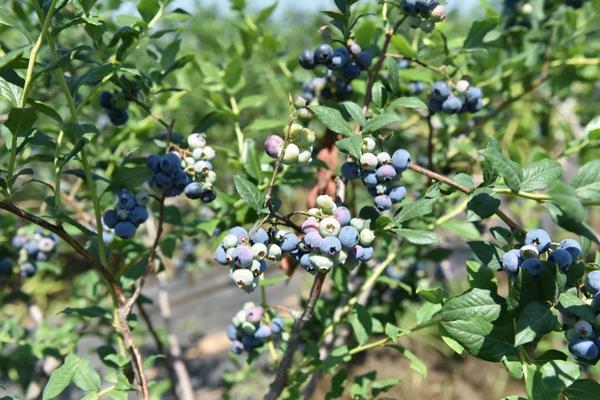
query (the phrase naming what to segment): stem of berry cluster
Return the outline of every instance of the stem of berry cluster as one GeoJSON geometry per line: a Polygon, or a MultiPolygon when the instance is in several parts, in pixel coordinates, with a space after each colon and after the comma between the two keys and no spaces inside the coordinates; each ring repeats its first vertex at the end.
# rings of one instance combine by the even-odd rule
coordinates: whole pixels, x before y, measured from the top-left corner
{"type": "Polygon", "coordinates": [[[300,341],[300,334],[308,321],[311,319],[314,312],[314,308],[322,290],[322,286],[327,275],[327,272],[319,271],[315,276],[308,300],[307,304],[300,318],[296,320],[282,360],[278,366],[276,376],[274,380],[270,385],[268,393],[265,395],[264,400],[277,400],[288,382],[288,372],[292,364],[295,351],[300,341]]]}

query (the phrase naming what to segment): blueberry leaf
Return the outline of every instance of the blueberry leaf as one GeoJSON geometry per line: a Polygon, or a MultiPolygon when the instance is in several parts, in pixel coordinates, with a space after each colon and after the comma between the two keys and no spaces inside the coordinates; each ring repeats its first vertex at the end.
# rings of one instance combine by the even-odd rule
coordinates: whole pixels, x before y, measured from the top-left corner
{"type": "Polygon", "coordinates": [[[347,121],[343,118],[342,114],[336,109],[329,107],[316,105],[312,105],[308,107],[315,115],[320,122],[333,132],[343,134],[341,135],[348,136],[353,135],[354,133],[347,121]]]}
{"type": "Polygon", "coordinates": [[[572,182],[572,185],[575,189],[577,195],[582,198],[591,200],[600,198],[600,160],[594,160],[587,163],[580,168],[572,182]]]}
{"type": "Polygon", "coordinates": [[[515,339],[515,346],[519,346],[532,342],[535,338],[550,332],[559,323],[548,304],[539,301],[535,301],[528,304],[520,313],[517,321],[515,339]]]}
{"type": "Polygon", "coordinates": [[[598,393],[600,393],[600,383],[590,379],[578,379],[569,386],[563,392],[569,400],[596,400],[598,397],[598,393]]]}
{"type": "Polygon", "coordinates": [[[518,192],[520,189],[523,179],[523,174],[520,166],[515,162],[509,159],[497,150],[488,146],[487,148],[480,151],[483,156],[489,163],[492,169],[500,174],[509,188],[513,191],[518,192]]]}
{"type": "Polygon", "coordinates": [[[234,184],[238,193],[247,204],[259,213],[263,210],[264,206],[264,195],[258,188],[255,184],[244,178],[238,175],[237,174],[234,178],[234,184]]]}
{"type": "Polygon", "coordinates": [[[369,133],[374,132],[387,126],[401,121],[402,120],[397,114],[391,113],[387,113],[383,114],[377,115],[369,119],[363,129],[363,133],[369,133]]]}
{"type": "Polygon", "coordinates": [[[555,181],[561,177],[563,170],[561,164],[555,161],[548,159],[542,159],[523,168],[523,180],[521,186],[521,190],[529,192],[531,191],[542,190],[547,188],[555,181]]]}
{"type": "Polygon", "coordinates": [[[360,159],[361,155],[362,137],[361,135],[352,135],[352,136],[339,140],[336,143],[337,148],[341,151],[351,156],[356,160],[360,159]]]}
{"type": "Polygon", "coordinates": [[[476,222],[489,217],[493,215],[500,205],[501,201],[498,195],[490,189],[486,188],[481,188],[476,190],[471,194],[470,199],[467,205],[467,220],[471,222],[476,222]]]}
{"type": "Polygon", "coordinates": [[[357,122],[360,126],[364,126],[367,122],[363,112],[361,108],[358,104],[348,101],[346,101],[341,103],[345,108],[348,113],[349,113],[353,120],[357,122]]]}
{"type": "Polygon", "coordinates": [[[52,372],[43,392],[43,400],[49,400],[58,397],[67,387],[71,382],[77,370],[80,366],[82,360],[72,353],[67,356],[63,364],[52,372]]]}

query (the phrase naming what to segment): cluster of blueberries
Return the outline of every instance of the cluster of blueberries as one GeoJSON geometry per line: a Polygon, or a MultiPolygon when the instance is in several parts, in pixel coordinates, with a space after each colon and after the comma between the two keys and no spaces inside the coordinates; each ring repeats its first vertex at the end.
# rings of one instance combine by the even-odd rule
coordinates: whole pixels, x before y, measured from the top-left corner
{"type": "Polygon", "coordinates": [[[595,364],[600,358],[600,271],[596,270],[589,273],[586,279],[586,288],[590,293],[594,294],[594,299],[592,302],[592,306],[595,316],[593,320],[582,319],[581,317],[570,312],[559,304],[558,308],[561,314],[565,336],[568,342],[568,347],[570,352],[576,360],[595,364]]]}
{"type": "MultiPolygon", "coordinates": [[[[21,277],[32,277],[37,272],[37,261],[47,261],[55,254],[58,243],[58,235],[51,233],[46,233],[39,229],[32,232],[20,229],[12,240],[12,245],[18,252],[18,263],[20,270],[21,277]]],[[[0,270],[9,273],[12,269],[13,264],[10,258],[7,257],[2,259],[0,270]]]]}
{"type": "Polygon", "coordinates": [[[302,68],[309,70],[314,70],[318,77],[305,84],[299,97],[295,103],[303,103],[307,104],[311,102],[319,95],[326,99],[336,98],[341,101],[346,98],[353,92],[351,82],[360,76],[361,71],[365,70],[372,64],[372,57],[370,53],[362,50],[358,44],[354,43],[349,46],[349,50],[345,47],[334,48],[328,44],[321,44],[313,51],[306,49],[301,52],[299,58],[299,62],[302,68]]]}
{"type": "Polygon", "coordinates": [[[375,239],[375,233],[370,229],[368,221],[360,218],[353,218],[348,208],[344,206],[337,206],[332,198],[326,194],[317,197],[316,203],[318,208],[308,210],[309,217],[301,224],[301,229],[304,236],[299,240],[294,233],[292,241],[296,243],[290,254],[308,273],[324,272],[329,271],[334,265],[341,265],[352,270],[363,262],[367,262],[373,258],[374,252],[372,245],[375,239]]]}
{"type": "Polygon", "coordinates": [[[404,186],[398,185],[394,182],[409,166],[411,159],[409,152],[404,149],[398,149],[391,155],[385,152],[374,153],[376,145],[375,140],[371,137],[365,137],[362,146],[362,153],[360,159],[348,161],[342,165],[341,170],[343,177],[348,180],[355,180],[360,178],[370,193],[374,198],[374,204],[379,211],[383,211],[391,209],[393,205],[402,201],[406,194],[406,190],[404,186]]]}
{"type": "Polygon", "coordinates": [[[150,186],[166,197],[174,197],[184,193],[189,199],[200,199],[206,203],[213,201],[216,197],[213,185],[216,180],[216,176],[211,161],[215,156],[215,150],[206,144],[206,138],[204,134],[194,133],[187,137],[188,149],[182,149],[161,155],[149,155],[147,165],[154,175],[150,181],[150,186]]]}
{"type": "Polygon", "coordinates": [[[446,12],[445,7],[435,0],[401,0],[401,6],[404,12],[411,17],[410,22],[411,27],[415,29],[419,28],[424,32],[429,33],[433,31],[436,22],[440,22],[446,19],[446,12]]]}
{"type": "Polygon", "coordinates": [[[535,229],[527,233],[525,239],[525,244],[518,249],[513,249],[505,253],[502,257],[502,265],[505,271],[515,277],[521,268],[531,275],[537,277],[541,275],[543,264],[540,258],[541,255],[548,253],[548,261],[556,264],[561,272],[566,272],[572,264],[576,262],[581,252],[581,246],[575,239],[564,239],[553,251],[551,248],[552,241],[548,233],[542,229],[535,229]]]}
{"type": "Polygon", "coordinates": [[[457,93],[453,94],[451,89],[447,83],[443,81],[437,81],[432,86],[428,106],[429,110],[433,113],[440,112],[447,114],[455,114],[469,112],[473,113],[479,111],[483,108],[482,91],[479,87],[471,86],[467,80],[461,80],[457,82],[455,89],[457,93]]]}
{"type": "Polygon", "coordinates": [[[227,326],[226,332],[228,337],[231,342],[231,350],[237,354],[240,354],[245,351],[249,352],[262,346],[268,341],[280,335],[284,328],[284,323],[281,318],[275,317],[269,324],[265,311],[262,306],[257,306],[251,302],[246,302],[244,306],[234,317],[231,324],[227,326]]]}
{"type": "MultiPolygon", "coordinates": [[[[312,154],[314,142],[316,137],[315,132],[297,123],[294,123],[290,126],[286,126],[284,133],[287,138],[288,134],[290,139],[285,149],[282,159],[282,162],[286,164],[296,164],[294,163],[307,164],[312,160],[312,154]]],[[[274,159],[278,159],[281,155],[285,142],[283,137],[276,135],[269,135],[264,142],[264,148],[267,155],[274,159]]]]}
{"type": "Polygon", "coordinates": [[[133,237],[138,227],[147,220],[149,215],[147,209],[147,205],[149,201],[148,193],[142,192],[135,194],[126,189],[120,189],[117,194],[117,203],[116,207],[105,212],[103,216],[103,223],[110,229],[114,229],[114,233],[119,237],[125,239],[129,239],[133,237]]]}
{"type": "Polygon", "coordinates": [[[276,262],[281,260],[284,251],[290,251],[295,248],[297,241],[296,236],[283,231],[277,232],[272,226],[266,231],[262,226],[249,232],[243,227],[237,226],[232,228],[215,251],[214,258],[219,264],[230,267],[229,275],[239,288],[247,292],[252,292],[258,287],[259,277],[267,268],[267,262],[276,262]]]}
{"type": "Polygon", "coordinates": [[[124,125],[128,120],[129,117],[127,109],[127,101],[122,95],[118,94],[114,94],[110,92],[104,91],[100,95],[99,100],[100,106],[104,108],[107,112],[107,115],[113,125],[118,126],[124,125]]]}

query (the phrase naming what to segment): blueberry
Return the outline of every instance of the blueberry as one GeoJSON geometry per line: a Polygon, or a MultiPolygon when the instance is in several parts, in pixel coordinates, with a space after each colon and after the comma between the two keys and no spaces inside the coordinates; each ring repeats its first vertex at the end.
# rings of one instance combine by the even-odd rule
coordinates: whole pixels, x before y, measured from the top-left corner
{"type": "Polygon", "coordinates": [[[377,167],[378,163],[379,163],[376,155],[372,153],[365,153],[361,155],[360,162],[362,169],[367,170],[375,170],[377,167]]]}
{"type": "Polygon", "coordinates": [[[241,245],[233,249],[232,254],[232,258],[234,263],[238,266],[242,268],[248,268],[251,266],[253,258],[253,252],[249,246],[241,245]]]}
{"type": "Polygon", "coordinates": [[[513,274],[516,274],[521,263],[521,253],[519,249],[512,249],[504,254],[502,257],[502,263],[504,270],[513,274]]]}
{"type": "Polygon", "coordinates": [[[126,209],[132,209],[136,204],[135,197],[132,193],[127,190],[124,189],[118,192],[118,207],[120,207],[126,209]]]}
{"type": "Polygon", "coordinates": [[[251,238],[251,242],[254,244],[260,243],[266,245],[269,241],[269,236],[266,230],[261,227],[254,232],[251,238]]]}
{"type": "Polygon", "coordinates": [[[299,240],[297,236],[293,233],[287,233],[285,236],[283,241],[280,246],[283,251],[289,252],[295,249],[297,245],[299,240]]]}
{"type": "Polygon", "coordinates": [[[330,236],[337,236],[341,228],[340,224],[334,217],[328,217],[321,220],[319,224],[319,231],[323,237],[330,236]]]}
{"type": "Polygon", "coordinates": [[[573,259],[571,255],[567,250],[558,248],[549,256],[549,261],[556,263],[560,270],[564,272],[570,267],[573,262],[573,259]]]}
{"type": "Polygon", "coordinates": [[[173,184],[179,191],[183,191],[190,182],[191,181],[191,177],[183,171],[179,171],[174,174],[173,179],[173,184]]]}
{"type": "Polygon", "coordinates": [[[341,244],[339,238],[332,236],[330,236],[323,239],[320,244],[319,248],[322,253],[326,255],[332,256],[338,253],[341,249],[341,244]]]}
{"type": "Polygon", "coordinates": [[[593,328],[591,324],[587,321],[583,320],[579,320],[575,325],[574,328],[578,335],[582,338],[586,338],[590,337],[593,333],[593,328]]]}
{"type": "Polygon", "coordinates": [[[330,65],[329,63],[329,68],[334,69],[339,69],[343,67],[346,63],[349,57],[348,51],[345,48],[341,47],[342,48],[338,48],[334,49],[334,51],[332,59],[330,65]]]}
{"type": "Polygon", "coordinates": [[[400,202],[405,198],[406,194],[406,189],[402,186],[398,186],[391,189],[388,195],[390,198],[393,204],[396,204],[400,202]]]}
{"type": "Polygon", "coordinates": [[[115,210],[109,210],[104,213],[103,217],[103,221],[106,226],[111,229],[114,229],[117,224],[119,221],[117,217],[117,214],[115,210]]]}
{"type": "Polygon", "coordinates": [[[526,233],[525,244],[529,245],[533,245],[537,246],[538,251],[540,254],[546,251],[550,248],[551,242],[550,237],[547,232],[541,229],[536,229],[526,233]]]}
{"type": "Polygon", "coordinates": [[[183,189],[176,187],[172,186],[164,191],[164,196],[167,197],[173,197],[177,196],[182,193],[183,189]]]}
{"type": "Polygon", "coordinates": [[[432,86],[431,93],[431,97],[434,101],[439,102],[444,102],[451,94],[451,90],[447,83],[442,81],[436,81],[432,86]]]}
{"type": "Polygon", "coordinates": [[[375,172],[371,171],[364,171],[361,173],[361,177],[364,184],[368,187],[373,187],[377,186],[378,182],[377,176],[375,172]]]}
{"type": "Polygon", "coordinates": [[[589,272],[586,278],[585,287],[586,285],[587,290],[591,292],[592,294],[596,294],[600,292],[600,270],[595,270],[590,272],[589,272]]]}
{"type": "Polygon", "coordinates": [[[442,112],[449,114],[456,114],[460,112],[463,106],[462,102],[458,97],[454,96],[449,96],[442,104],[442,112]]]}
{"type": "Polygon", "coordinates": [[[271,337],[272,332],[269,326],[263,325],[261,325],[256,331],[254,334],[254,338],[262,340],[266,340],[271,337]]]}
{"type": "Polygon", "coordinates": [[[271,135],[267,137],[264,143],[264,147],[267,154],[272,158],[277,159],[281,152],[284,143],[284,139],[277,135],[271,135]]]}
{"type": "Polygon", "coordinates": [[[558,247],[558,249],[563,249],[567,251],[571,254],[573,261],[577,260],[579,257],[581,253],[581,248],[580,243],[573,239],[566,239],[562,241],[561,241],[558,247]]]}
{"type": "Polygon", "coordinates": [[[424,15],[426,15],[430,13],[438,4],[438,2],[434,0],[416,0],[415,7],[416,11],[424,15]]]}
{"type": "Polygon", "coordinates": [[[359,243],[360,238],[359,233],[357,229],[351,226],[344,226],[340,231],[338,237],[341,244],[344,248],[351,249],[359,243]]]}
{"type": "Polygon", "coordinates": [[[262,320],[264,311],[263,307],[258,306],[254,306],[249,308],[245,310],[246,314],[246,321],[256,325],[257,324],[262,320]]]}
{"type": "Polygon", "coordinates": [[[358,58],[363,62],[358,64],[361,69],[365,68],[362,66],[369,67],[372,63],[373,58],[371,54],[367,51],[363,51],[358,54],[358,58]]]}
{"type": "Polygon", "coordinates": [[[321,271],[328,271],[332,268],[334,264],[333,260],[329,257],[324,255],[316,254],[311,254],[309,257],[310,262],[313,267],[321,271]]]}
{"type": "Polygon", "coordinates": [[[192,182],[185,186],[184,192],[185,196],[189,198],[190,199],[199,199],[202,195],[205,189],[203,185],[201,183],[197,182],[192,182]]]}
{"type": "Polygon", "coordinates": [[[141,206],[137,206],[131,210],[128,215],[128,217],[129,221],[130,221],[137,226],[138,225],[145,222],[148,218],[148,212],[146,208],[146,207],[141,206]]]}
{"type": "Polygon", "coordinates": [[[237,286],[243,289],[251,289],[254,282],[255,277],[249,269],[241,268],[233,271],[231,276],[233,280],[237,286]]]}
{"type": "Polygon", "coordinates": [[[15,236],[14,236],[11,242],[13,247],[14,247],[17,249],[21,249],[26,244],[28,240],[27,237],[19,235],[15,236]]]}
{"type": "Polygon", "coordinates": [[[12,261],[9,257],[5,257],[1,259],[0,260],[0,275],[5,275],[11,272],[13,265],[12,261]]]}
{"type": "Polygon", "coordinates": [[[316,249],[320,247],[320,245],[323,240],[323,238],[319,232],[320,231],[311,231],[306,234],[304,238],[304,242],[312,249],[316,249]]]}
{"type": "Polygon", "coordinates": [[[354,61],[353,61],[346,63],[346,64],[342,69],[342,75],[346,80],[350,81],[355,79],[359,77],[361,72],[361,69],[359,65],[354,61]]]}
{"type": "Polygon", "coordinates": [[[230,340],[231,341],[235,341],[238,339],[238,335],[236,327],[232,324],[229,324],[226,329],[227,336],[230,340]]]}
{"type": "Polygon", "coordinates": [[[35,254],[39,251],[39,247],[37,242],[35,241],[28,241],[23,248],[27,254],[31,256],[35,254]]]}
{"type": "Polygon", "coordinates": [[[124,239],[128,239],[134,236],[134,235],[136,231],[136,226],[132,223],[128,221],[120,221],[115,227],[115,234],[120,237],[124,239]]]}
{"type": "Polygon", "coordinates": [[[282,319],[277,317],[273,319],[271,325],[270,324],[271,332],[275,334],[276,334],[280,333],[283,329],[284,327],[284,323],[282,319]]]}
{"type": "Polygon", "coordinates": [[[374,256],[374,251],[373,247],[363,247],[360,256],[360,260],[364,262],[367,262],[371,260],[374,256]]]}
{"type": "Polygon", "coordinates": [[[160,170],[164,173],[170,175],[176,172],[181,170],[181,161],[178,155],[174,153],[168,153],[161,156],[160,163],[160,170]]]}
{"type": "Polygon", "coordinates": [[[224,246],[220,245],[215,252],[214,257],[215,261],[222,265],[228,265],[231,261],[227,255],[227,252],[224,246]]]}
{"type": "Polygon", "coordinates": [[[388,210],[392,208],[392,203],[391,198],[387,195],[379,195],[375,197],[374,201],[376,208],[380,211],[384,211],[388,210]]]}
{"type": "Polygon", "coordinates": [[[99,102],[100,106],[106,109],[109,109],[113,107],[112,104],[112,95],[111,93],[107,91],[102,91],[99,97],[99,102]]]}
{"type": "Polygon", "coordinates": [[[215,200],[217,196],[216,192],[215,191],[211,189],[208,189],[204,191],[201,198],[202,202],[207,203],[209,203],[215,200]]]}
{"type": "Polygon", "coordinates": [[[466,108],[466,111],[473,113],[480,111],[482,108],[483,110],[483,101],[484,100],[480,99],[475,102],[471,103],[465,103],[464,107],[462,108],[466,108]]]}
{"type": "Polygon", "coordinates": [[[123,110],[111,108],[112,109],[108,109],[107,114],[112,124],[116,126],[120,126],[125,124],[128,120],[129,116],[127,110],[123,110]]]}
{"type": "Polygon", "coordinates": [[[20,273],[23,278],[30,278],[34,276],[37,270],[37,266],[33,263],[29,262],[25,262],[27,263],[22,264],[20,268],[20,273]]]}
{"type": "Polygon", "coordinates": [[[584,339],[581,339],[570,342],[568,346],[570,351],[575,357],[587,360],[591,360],[597,357],[599,352],[598,348],[593,341],[584,339]]]}
{"type": "Polygon", "coordinates": [[[342,165],[341,170],[342,175],[345,179],[350,180],[354,180],[359,178],[360,176],[360,169],[358,165],[356,163],[352,162],[347,162],[342,165]]]}
{"type": "Polygon", "coordinates": [[[153,154],[148,157],[146,164],[149,169],[155,174],[159,172],[160,170],[160,163],[161,159],[160,156],[156,155],[153,154]]]}
{"type": "Polygon", "coordinates": [[[140,192],[135,195],[135,199],[136,205],[141,206],[145,206],[148,204],[149,200],[149,195],[145,192],[140,192]]]}
{"type": "Polygon", "coordinates": [[[247,230],[242,227],[238,226],[234,227],[235,228],[230,229],[229,234],[236,236],[239,241],[242,241],[248,238],[248,234],[247,230]]]}
{"type": "Polygon", "coordinates": [[[315,59],[314,54],[311,50],[305,49],[300,53],[299,60],[300,65],[305,69],[313,69],[315,66],[315,59]]]}
{"type": "Polygon", "coordinates": [[[541,276],[542,270],[542,264],[540,260],[536,258],[530,258],[526,260],[521,264],[521,268],[523,269],[531,275],[536,277],[541,276]]]}
{"type": "Polygon", "coordinates": [[[124,208],[118,207],[115,210],[117,218],[118,221],[122,221],[127,219],[129,212],[129,210],[124,208]]]}
{"type": "Polygon", "coordinates": [[[417,12],[416,7],[417,0],[401,0],[401,5],[403,9],[406,14],[414,15],[417,12]]]}
{"type": "Polygon", "coordinates": [[[231,351],[237,354],[241,354],[244,350],[244,345],[238,340],[236,340],[231,343],[231,351]]]}
{"type": "Polygon", "coordinates": [[[481,89],[478,87],[471,86],[466,92],[465,95],[465,101],[470,104],[472,103],[474,104],[481,100],[483,95],[481,89]]]}
{"type": "Polygon", "coordinates": [[[395,169],[400,173],[406,170],[411,161],[411,157],[409,152],[404,149],[399,149],[394,152],[392,156],[392,164],[395,169]]]}
{"type": "Polygon", "coordinates": [[[442,107],[443,101],[439,101],[435,100],[432,98],[431,97],[428,101],[428,109],[429,109],[431,113],[436,113],[442,111],[442,107]]]}
{"type": "Polygon", "coordinates": [[[376,175],[379,182],[390,182],[396,177],[397,173],[395,168],[391,165],[385,164],[387,165],[383,165],[376,170],[376,175]]]}
{"type": "Polygon", "coordinates": [[[335,219],[339,222],[341,226],[344,226],[349,224],[351,220],[351,215],[350,210],[346,207],[344,206],[340,206],[335,209],[333,214],[335,219]]]}
{"type": "Polygon", "coordinates": [[[334,54],[334,50],[330,45],[326,44],[321,44],[315,49],[314,54],[314,60],[315,64],[327,65],[330,64],[334,54]]]}

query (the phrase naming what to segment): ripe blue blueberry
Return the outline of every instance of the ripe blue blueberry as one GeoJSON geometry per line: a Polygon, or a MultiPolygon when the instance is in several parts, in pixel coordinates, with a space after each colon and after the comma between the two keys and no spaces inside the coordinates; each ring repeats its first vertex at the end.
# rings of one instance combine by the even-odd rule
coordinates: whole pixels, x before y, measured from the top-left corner
{"type": "Polygon", "coordinates": [[[217,196],[216,192],[213,190],[208,189],[204,191],[201,198],[202,202],[207,203],[209,203],[215,200],[217,196]]]}
{"type": "Polygon", "coordinates": [[[449,96],[442,104],[442,112],[449,114],[456,114],[460,112],[463,106],[462,102],[458,97],[454,96],[449,96]]]}
{"type": "Polygon", "coordinates": [[[231,342],[231,351],[237,354],[241,354],[244,350],[244,346],[241,341],[236,340],[231,342]]]}
{"type": "Polygon", "coordinates": [[[360,253],[360,260],[364,262],[367,262],[371,260],[374,256],[374,251],[373,247],[362,247],[362,251],[360,253]]]}
{"type": "Polygon", "coordinates": [[[436,81],[432,86],[431,93],[431,97],[434,101],[439,102],[444,102],[451,94],[451,90],[447,83],[442,81],[436,81]]]}
{"type": "Polygon", "coordinates": [[[398,186],[391,189],[388,195],[390,198],[393,204],[396,204],[400,202],[405,198],[406,194],[406,189],[402,186],[398,186]]]}
{"type": "Polygon", "coordinates": [[[599,352],[598,348],[594,342],[590,340],[584,339],[581,339],[570,342],[568,346],[571,353],[577,358],[588,360],[591,360],[597,357],[599,352]]]}
{"type": "Polygon", "coordinates": [[[270,327],[265,325],[261,325],[254,333],[254,337],[261,340],[266,340],[270,337],[272,333],[270,327]]]}
{"type": "Polygon", "coordinates": [[[377,174],[373,171],[364,171],[361,173],[361,177],[364,184],[368,187],[375,187],[378,183],[377,174]]]}
{"type": "Polygon", "coordinates": [[[161,159],[160,156],[153,154],[148,157],[146,165],[152,172],[156,174],[156,173],[160,172],[160,163],[161,159]]]}
{"type": "Polygon", "coordinates": [[[519,249],[512,249],[504,254],[502,257],[502,265],[505,270],[513,274],[517,274],[519,267],[521,263],[521,253],[519,249]]]}
{"type": "Polygon", "coordinates": [[[361,72],[360,66],[355,61],[351,61],[346,63],[344,67],[342,69],[342,74],[345,79],[350,81],[355,79],[359,77],[361,72]]]}
{"type": "Polygon", "coordinates": [[[192,182],[185,186],[184,192],[185,196],[189,198],[190,199],[200,199],[205,190],[204,186],[201,183],[197,182],[192,182]]]}
{"type": "Polygon", "coordinates": [[[341,244],[339,238],[332,236],[330,236],[325,238],[321,241],[319,249],[323,254],[332,256],[338,253],[341,249],[341,244]]]}
{"type": "Polygon", "coordinates": [[[295,249],[297,245],[299,240],[297,236],[293,233],[286,233],[284,239],[280,246],[283,251],[289,252],[295,249]]]}
{"type": "Polygon", "coordinates": [[[260,243],[266,245],[269,241],[269,236],[267,232],[264,228],[261,227],[254,232],[251,238],[251,242],[254,244],[260,243]]]}
{"type": "Polygon", "coordinates": [[[238,266],[242,268],[248,268],[251,266],[253,258],[253,252],[249,246],[240,245],[233,249],[232,254],[232,258],[234,263],[238,266]]]}
{"type": "Polygon", "coordinates": [[[368,68],[372,63],[373,58],[372,56],[369,52],[365,51],[361,51],[358,55],[358,58],[361,60],[362,64],[359,64],[359,67],[363,68],[363,65],[368,68]]]}
{"type": "Polygon", "coordinates": [[[334,54],[334,50],[330,45],[326,44],[321,44],[315,49],[314,54],[314,60],[315,64],[326,65],[330,64],[334,54]]]}
{"type": "Polygon", "coordinates": [[[0,261],[0,275],[5,275],[9,273],[12,269],[13,265],[12,260],[8,257],[3,257],[0,261]]]}
{"type": "Polygon", "coordinates": [[[271,135],[266,138],[264,144],[264,148],[266,153],[272,158],[276,159],[280,156],[282,148],[284,144],[284,139],[277,135],[271,135]]]}
{"type": "Polygon", "coordinates": [[[323,238],[319,232],[320,231],[310,231],[305,235],[304,240],[307,245],[312,249],[318,249],[323,239],[323,238]]]}
{"type": "Polygon", "coordinates": [[[135,200],[135,196],[130,192],[127,190],[122,190],[118,192],[118,207],[120,207],[128,210],[133,208],[136,204],[135,200]]]}
{"type": "Polygon", "coordinates": [[[558,249],[563,249],[567,251],[571,254],[573,261],[576,261],[579,257],[581,253],[581,248],[580,243],[573,239],[566,239],[562,241],[561,241],[558,247],[558,249]]]}
{"type": "Polygon", "coordinates": [[[334,211],[334,215],[335,219],[339,222],[341,226],[344,226],[349,224],[351,220],[351,215],[350,211],[347,207],[343,206],[338,206],[334,211]]]}
{"type": "Polygon", "coordinates": [[[112,109],[108,109],[107,114],[112,124],[116,126],[120,126],[125,124],[128,120],[129,116],[127,110],[123,110],[111,108],[112,109]]]}
{"type": "Polygon", "coordinates": [[[315,66],[315,61],[314,54],[311,50],[305,49],[300,53],[299,60],[300,65],[305,69],[313,69],[315,66]]]}
{"type": "Polygon", "coordinates": [[[466,92],[465,95],[465,101],[468,103],[476,103],[481,99],[483,95],[481,89],[478,87],[471,86],[466,92]]]}
{"type": "Polygon", "coordinates": [[[108,109],[113,108],[112,101],[112,93],[106,91],[102,91],[99,97],[99,102],[100,106],[106,109],[108,109]]]}
{"type": "Polygon", "coordinates": [[[216,250],[214,256],[215,261],[222,265],[228,265],[231,261],[227,255],[227,252],[224,246],[220,245],[216,250]]]}
{"type": "Polygon", "coordinates": [[[148,219],[148,213],[146,207],[138,206],[137,206],[131,210],[128,215],[128,219],[134,224],[139,225],[144,222],[148,219]]]}
{"type": "Polygon", "coordinates": [[[118,222],[119,222],[116,211],[114,210],[109,210],[104,213],[103,220],[104,224],[110,229],[114,229],[118,222]]]}
{"type": "Polygon", "coordinates": [[[542,229],[534,229],[536,230],[529,231],[526,235],[525,244],[529,245],[533,245],[537,246],[538,251],[540,254],[548,250],[551,245],[551,241],[550,237],[546,231],[542,229]]]}
{"type": "Polygon", "coordinates": [[[26,262],[20,266],[20,273],[22,277],[26,278],[30,278],[34,276],[37,270],[37,268],[35,264],[30,262],[26,262]]]}
{"type": "Polygon", "coordinates": [[[376,170],[376,175],[378,179],[379,182],[390,182],[396,177],[397,173],[395,168],[391,165],[385,164],[387,165],[383,165],[376,170]]]}
{"type": "Polygon", "coordinates": [[[549,261],[556,263],[561,271],[565,271],[573,264],[573,259],[571,255],[567,250],[558,248],[549,256],[549,261]]]}
{"type": "Polygon", "coordinates": [[[129,239],[134,236],[136,230],[136,226],[132,223],[128,221],[120,221],[115,227],[115,234],[120,237],[124,239],[129,239]]]}
{"type": "Polygon", "coordinates": [[[338,238],[340,242],[343,247],[347,249],[351,249],[359,243],[360,238],[359,233],[357,229],[351,226],[345,226],[341,228],[338,238]]]}
{"type": "Polygon", "coordinates": [[[392,208],[392,202],[391,198],[387,195],[377,195],[379,196],[375,197],[374,201],[376,208],[380,211],[384,211],[388,210],[392,208]]]}
{"type": "Polygon", "coordinates": [[[276,334],[280,333],[283,329],[284,327],[284,323],[282,319],[277,317],[273,319],[271,324],[270,326],[272,333],[276,334]]]}
{"type": "Polygon", "coordinates": [[[596,270],[589,272],[586,279],[585,285],[588,291],[590,291],[592,294],[596,294],[600,292],[600,270],[596,270]]]}
{"type": "Polygon", "coordinates": [[[399,149],[394,152],[392,156],[392,164],[395,169],[400,173],[406,170],[411,161],[411,157],[409,152],[404,149],[399,149]]]}
{"type": "Polygon", "coordinates": [[[231,341],[235,341],[238,339],[238,335],[236,327],[232,324],[229,324],[226,329],[227,336],[230,340],[231,341]]]}
{"type": "Polygon", "coordinates": [[[347,162],[342,165],[341,170],[342,175],[345,179],[350,180],[354,180],[359,178],[360,176],[360,168],[356,163],[352,162],[347,162]]]}
{"type": "Polygon", "coordinates": [[[536,277],[541,276],[542,270],[542,264],[540,260],[536,258],[530,258],[528,259],[523,261],[522,265],[521,263],[521,268],[523,269],[531,275],[536,277]]]}
{"type": "Polygon", "coordinates": [[[230,229],[229,233],[237,237],[239,241],[242,241],[246,239],[244,238],[248,238],[248,233],[246,229],[238,226],[231,229],[230,229]]]}
{"type": "Polygon", "coordinates": [[[160,168],[163,173],[168,174],[172,174],[176,172],[181,170],[181,160],[177,154],[171,152],[166,154],[162,155],[160,161],[160,168]]]}

